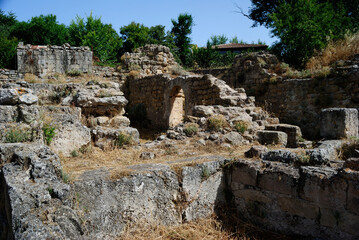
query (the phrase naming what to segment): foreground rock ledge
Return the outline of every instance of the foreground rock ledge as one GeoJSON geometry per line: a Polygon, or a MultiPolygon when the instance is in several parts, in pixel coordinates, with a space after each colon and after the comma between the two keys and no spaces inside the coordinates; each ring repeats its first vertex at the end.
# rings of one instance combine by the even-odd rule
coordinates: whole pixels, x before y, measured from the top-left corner
{"type": "Polygon", "coordinates": [[[357,204],[359,199],[358,182],[359,172],[349,169],[307,166],[295,167],[288,163],[259,160],[239,160],[231,161],[219,156],[196,157],[160,164],[145,164],[128,167],[134,171],[124,177],[110,178],[109,169],[102,169],[86,172],[71,185],[64,183],[61,178],[61,169],[59,158],[47,147],[43,145],[15,144],[0,144],[0,158],[3,165],[1,175],[2,202],[1,207],[1,239],[92,239],[111,238],[119,236],[127,223],[142,219],[153,220],[170,225],[207,217],[222,208],[231,205],[236,207],[238,216],[267,229],[278,231],[290,235],[298,235],[322,239],[358,239],[359,211],[357,204]]]}

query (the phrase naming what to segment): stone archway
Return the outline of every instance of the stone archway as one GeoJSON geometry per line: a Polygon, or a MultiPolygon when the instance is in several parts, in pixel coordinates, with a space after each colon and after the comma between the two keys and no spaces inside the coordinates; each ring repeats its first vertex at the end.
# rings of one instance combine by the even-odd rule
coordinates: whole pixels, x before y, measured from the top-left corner
{"type": "Polygon", "coordinates": [[[169,127],[173,127],[183,122],[183,120],[185,113],[185,97],[184,92],[182,88],[178,86],[174,86],[171,91],[170,94],[170,108],[169,123],[169,127]]]}

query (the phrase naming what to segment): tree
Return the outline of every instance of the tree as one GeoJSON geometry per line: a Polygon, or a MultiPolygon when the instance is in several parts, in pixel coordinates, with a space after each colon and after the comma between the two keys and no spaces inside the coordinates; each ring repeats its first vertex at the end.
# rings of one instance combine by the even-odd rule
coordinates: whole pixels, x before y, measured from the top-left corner
{"type": "Polygon", "coordinates": [[[97,18],[93,17],[91,13],[86,19],[86,21],[82,18],[78,16],[75,21],[73,20],[69,26],[70,44],[76,46],[86,46],[90,47],[93,51],[95,56],[97,56],[103,63],[108,62],[114,62],[118,60],[119,56],[119,51],[122,46],[122,40],[114,29],[113,29],[111,24],[106,24],[102,23],[101,18],[97,18]]]}
{"type": "Polygon", "coordinates": [[[4,36],[8,37],[9,36],[11,27],[17,22],[16,17],[14,14],[15,13],[9,12],[8,14],[4,14],[6,13],[0,9],[0,36],[4,36]]]}
{"type": "Polygon", "coordinates": [[[141,24],[133,22],[132,21],[129,25],[121,27],[120,30],[121,37],[124,42],[123,47],[123,52],[131,52],[136,48],[143,46],[148,43],[149,43],[149,28],[141,24]]]}
{"type": "MultiPolygon", "coordinates": [[[[242,9],[237,5],[237,7],[241,13],[250,19],[254,21],[253,25],[254,27],[259,25],[269,27],[273,20],[270,16],[275,13],[277,13],[280,5],[283,4],[293,4],[297,1],[293,0],[251,0],[252,4],[249,10],[248,14],[244,13],[242,9]]],[[[335,10],[342,11],[341,8],[344,7],[346,16],[351,18],[352,20],[350,25],[352,29],[359,27],[359,0],[318,0],[314,2],[319,4],[326,3],[331,4],[335,10]]]]}
{"type": "Polygon", "coordinates": [[[16,50],[18,43],[18,39],[9,37],[11,28],[17,23],[17,22],[16,18],[14,14],[10,12],[7,15],[4,11],[0,10],[0,64],[0,68],[9,68],[14,69],[16,66],[15,67],[16,50]]]}
{"type": "Polygon", "coordinates": [[[239,41],[237,37],[237,36],[234,37],[228,42],[233,43],[239,43],[239,41]]]}
{"type": "Polygon", "coordinates": [[[320,49],[326,46],[328,41],[337,39],[343,36],[350,20],[346,16],[346,12],[342,6],[342,10],[336,9],[329,3],[318,3],[314,0],[298,0],[291,3],[284,2],[278,6],[275,13],[270,14],[271,22],[267,24],[271,29],[272,34],[281,40],[272,47],[273,51],[285,61],[293,64],[297,66],[303,66],[307,60],[311,57],[315,49],[320,49]]]}
{"type": "Polygon", "coordinates": [[[192,16],[188,14],[180,14],[178,17],[177,21],[173,19],[171,20],[173,25],[171,32],[174,36],[174,40],[176,47],[176,51],[179,57],[183,64],[187,66],[191,65],[191,60],[190,56],[191,56],[190,44],[191,40],[189,36],[192,32],[192,28],[194,24],[192,16]]]}
{"type": "Polygon", "coordinates": [[[209,40],[208,40],[211,45],[216,46],[214,45],[226,44],[228,42],[228,38],[223,34],[224,35],[212,35],[209,40]]]}
{"type": "Polygon", "coordinates": [[[17,22],[11,29],[10,33],[10,37],[15,37],[22,41],[26,42],[24,43],[43,45],[51,45],[49,44],[57,45],[61,45],[68,41],[68,31],[65,25],[58,23],[55,15],[50,14],[45,16],[41,15],[37,17],[33,17],[30,21],[26,22],[17,22]]]}

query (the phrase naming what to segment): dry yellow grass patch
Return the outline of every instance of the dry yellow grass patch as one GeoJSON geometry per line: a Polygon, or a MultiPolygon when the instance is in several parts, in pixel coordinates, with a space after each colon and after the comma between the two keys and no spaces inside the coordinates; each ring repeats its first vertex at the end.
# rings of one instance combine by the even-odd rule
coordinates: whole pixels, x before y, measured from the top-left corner
{"type": "Polygon", "coordinates": [[[192,138],[185,141],[178,142],[174,146],[163,143],[156,147],[147,150],[145,147],[133,147],[129,146],[124,148],[115,148],[104,151],[94,146],[91,152],[85,154],[81,154],[77,157],[62,157],[62,164],[64,171],[70,174],[75,179],[85,171],[98,169],[102,168],[106,168],[110,170],[111,178],[114,179],[125,176],[131,173],[131,170],[127,168],[128,166],[149,163],[161,163],[173,165],[174,168],[186,165],[192,165],[203,162],[210,161],[204,156],[217,155],[224,156],[229,158],[235,158],[244,157],[244,152],[250,148],[250,146],[240,146],[228,148],[217,145],[208,141],[206,146],[200,146],[196,144],[197,138],[192,138]],[[156,155],[155,159],[144,160],[140,158],[141,152],[152,152],[156,155]],[[174,161],[191,157],[201,157],[205,157],[191,162],[178,163],[172,161],[174,161]]]}
{"type": "Polygon", "coordinates": [[[287,240],[291,238],[264,230],[242,221],[237,216],[233,216],[236,210],[232,209],[228,216],[224,216],[225,218],[221,220],[216,216],[204,219],[200,219],[195,221],[189,222],[174,226],[165,226],[154,222],[138,221],[136,223],[128,224],[124,229],[121,235],[116,239],[121,240],[264,240],[268,239],[275,240],[287,240]]]}
{"type": "Polygon", "coordinates": [[[359,52],[359,32],[353,34],[347,34],[342,40],[330,42],[327,47],[313,56],[307,63],[306,68],[312,71],[318,71],[318,70],[329,66],[335,62],[339,60],[346,60],[355,54],[359,52]]]}
{"type": "Polygon", "coordinates": [[[230,233],[228,233],[222,230],[221,223],[213,218],[203,219],[196,221],[190,222],[175,226],[167,226],[161,225],[154,223],[147,223],[143,222],[132,225],[128,225],[125,229],[123,233],[118,239],[125,240],[151,240],[157,239],[160,240],[199,240],[203,239],[210,240],[222,240],[237,239],[230,233]]]}

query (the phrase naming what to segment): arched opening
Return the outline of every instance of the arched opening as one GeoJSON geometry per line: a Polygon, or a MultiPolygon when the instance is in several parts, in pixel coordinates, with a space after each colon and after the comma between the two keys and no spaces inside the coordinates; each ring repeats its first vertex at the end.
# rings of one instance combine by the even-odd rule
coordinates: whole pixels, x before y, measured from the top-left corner
{"type": "Polygon", "coordinates": [[[182,88],[178,86],[176,86],[171,90],[170,97],[170,103],[171,109],[170,107],[169,123],[169,127],[173,127],[183,122],[183,120],[185,112],[185,106],[184,108],[185,102],[185,96],[182,88]]]}

